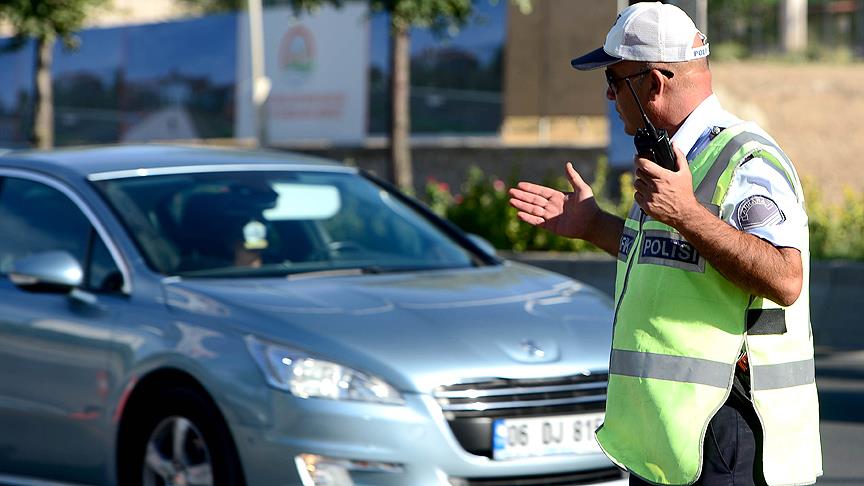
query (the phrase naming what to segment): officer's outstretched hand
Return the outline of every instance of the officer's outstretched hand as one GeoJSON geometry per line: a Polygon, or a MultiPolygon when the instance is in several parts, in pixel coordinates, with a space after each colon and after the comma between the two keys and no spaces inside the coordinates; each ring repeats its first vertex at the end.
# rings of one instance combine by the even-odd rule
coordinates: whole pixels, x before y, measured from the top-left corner
{"type": "Polygon", "coordinates": [[[527,182],[519,182],[516,187],[509,190],[510,204],[519,211],[517,215],[521,220],[560,235],[568,237],[586,239],[589,233],[591,223],[600,211],[590,186],[585,183],[569,161],[566,165],[566,175],[573,189],[569,194],[548,187],[527,182]]]}
{"type": "Polygon", "coordinates": [[[673,151],[675,155],[678,170],[674,172],[661,167],[649,159],[642,158],[637,155],[634,160],[635,168],[634,186],[636,191],[634,197],[635,201],[644,211],[648,215],[657,220],[679,229],[681,225],[686,223],[688,216],[695,207],[699,206],[694,194],[691,175],[686,158],[682,152],[673,144],[673,151]]]}

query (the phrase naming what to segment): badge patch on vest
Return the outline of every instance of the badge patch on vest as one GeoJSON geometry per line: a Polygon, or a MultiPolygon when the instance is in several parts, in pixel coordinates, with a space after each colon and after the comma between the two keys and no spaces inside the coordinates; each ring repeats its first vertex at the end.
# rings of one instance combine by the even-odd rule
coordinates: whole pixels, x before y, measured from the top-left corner
{"type": "Polygon", "coordinates": [[[620,240],[619,245],[618,260],[626,262],[628,256],[631,250],[637,235],[637,231],[630,228],[625,227],[620,240]]]}
{"type": "Polygon", "coordinates": [[[735,220],[740,230],[747,231],[752,229],[766,226],[779,224],[785,221],[785,216],[775,202],[771,199],[767,197],[759,195],[755,195],[749,197],[738,204],[735,210],[735,220]]]}
{"type": "Polygon", "coordinates": [[[705,260],[694,247],[677,233],[658,230],[645,230],[638,262],[642,264],[652,264],[666,266],[690,271],[703,273],[705,268],[705,260]]]}

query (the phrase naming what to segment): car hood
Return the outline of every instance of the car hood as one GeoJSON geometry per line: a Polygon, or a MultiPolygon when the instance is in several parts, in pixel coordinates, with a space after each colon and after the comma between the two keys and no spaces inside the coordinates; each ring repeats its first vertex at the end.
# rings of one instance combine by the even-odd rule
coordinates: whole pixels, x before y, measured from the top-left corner
{"type": "Polygon", "coordinates": [[[335,276],[293,279],[229,279],[185,280],[166,285],[167,303],[177,310],[215,317],[244,334],[297,348],[317,357],[379,375],[403,390],[428,391],[437,386],[484,378],[526,378],[606,371],[611,340],[611,301],[599,291],[556,274],[519,264],[509,263],[490,267],[376,275],[335,276]]]}

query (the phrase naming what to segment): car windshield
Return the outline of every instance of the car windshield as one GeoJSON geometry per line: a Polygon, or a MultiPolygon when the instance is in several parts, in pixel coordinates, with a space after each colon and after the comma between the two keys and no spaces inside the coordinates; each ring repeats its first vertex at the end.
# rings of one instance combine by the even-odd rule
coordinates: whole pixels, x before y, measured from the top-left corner
{"type": "Polygon", "coordinates": [[[458,244],[432,222],[398,197],[363,177],[354,173],[290,171],[240,171],[157,175],[102,180],[96,183],[125,225],[152,268],[163,274],[190,277],[221,277],[268,276],[348,271],[373,273],[395,271],[468,267],[476,261],[470,252],[458,244]]]}

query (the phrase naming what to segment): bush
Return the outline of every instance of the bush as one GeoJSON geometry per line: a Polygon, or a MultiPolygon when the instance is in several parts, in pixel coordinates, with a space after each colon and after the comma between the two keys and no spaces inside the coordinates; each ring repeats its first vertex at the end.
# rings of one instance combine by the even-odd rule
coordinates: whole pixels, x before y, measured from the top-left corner
{"type": "Polygon", "coordinates": [[[807,203],[810,231],[811,255],[814,259],[841,259],[864,260],[864,193],[857,193],[850,189],[845,189],[842,201],[837,204],[829,204],[824,202],[824,196],[816,184],[809,180],[804,179],[805,198],[807,203]]]}
{"type": "MultiPolygon", "coordinates": [[[[428,181],[425,189],[426,201],[433,211],[449,220],[467,232],[476,234],[488,240],[498,249],[518,251],[602,251],[593,245],[584,241],[562,237],[523,222],[516,215],[517,211],[509,205],[508,188],[514,186],[518,180],[517,174],[506,183],[501,179],[486,176],[478,167],[471,167],[459,193],[452,194],[448,185],[432,179],[428,181]]],[[[624,216],[632,204],[632,177],[626,173],[621,179],[621,193],[630,195],[619,202],[612,201],[606,194],[607,166],[604,160],[600,160],[592,187],[599,205],[608,211],[624,216]]],[[[564,176],[540,182],[542,184],[565,192],[573,190],[564,176]]]]}
{"type": "Polygon", "coordinates": [[[748,57],[747,47],[743,44],[739,42],[731,41],[733,42],[720,42],[715,46],[712,42],[711,49],[711,60],[715,62],[734,61],[739,61],[748,57]]]}
{"type": "MultiPolygon", "coordinates": [[[[516,210],[509,205],[507,189],[517,183],[519,175],[515,175],[506,184],[502,179],[486,176],[478,167],[472,167],[458,193],[453,194],[447,184],[430,179],[425,188],[426,202],[436,214],[448,219],[467,232],[479,235],[490,241],[497,249],[517,251],[579,251],[598,252],[602,250],[589,243],[555,235],[545,230],[523,222],[516,217],[516,210]]],[[[818,186],[805,179],[804,184],[810,226],[811,256],[815,259],[845,259],[864,260],[864,194],[847,189],[841,204],[827,204],[818,186]]],[[[621,200],[613,201],[606,191],[609,172],[604,159],[598,163],[594,181],[591,185],[598,203],[606,211],[625,217],[633,203],[632,174],[627,172],[619,177],[621,200]]],[[[573,190],[564,176],[540,182],[563,192],[573,190]]]]}

